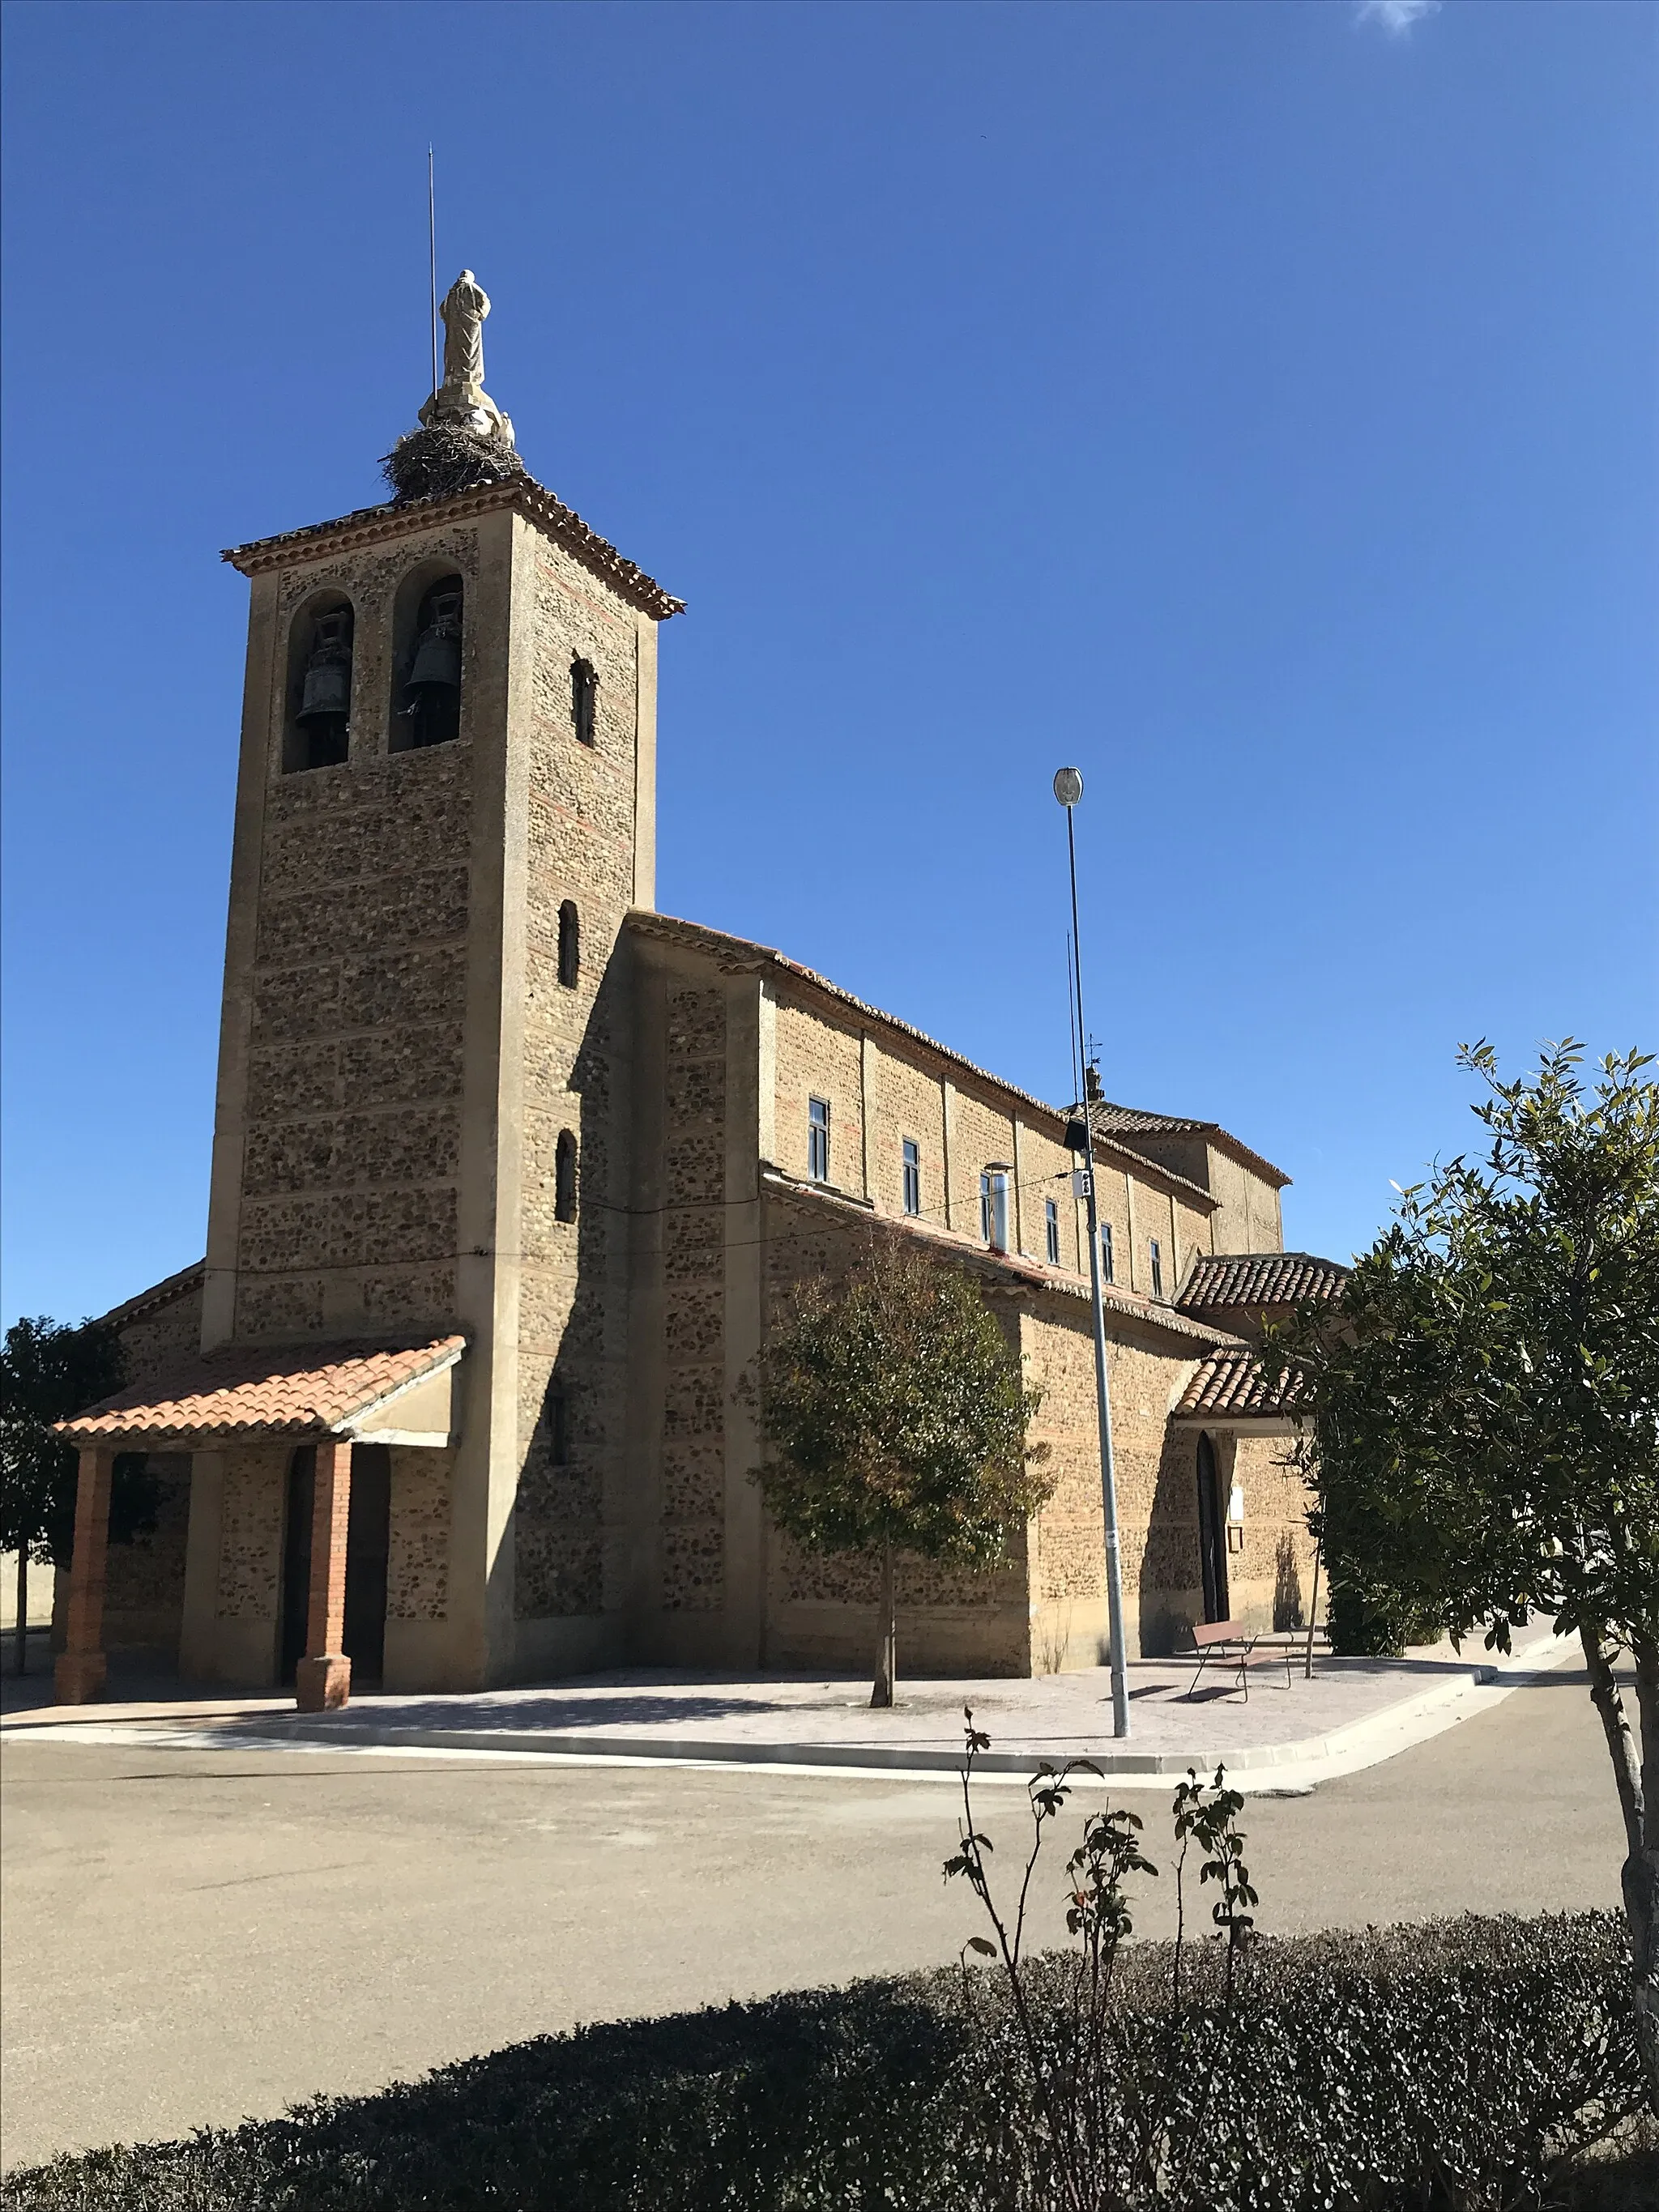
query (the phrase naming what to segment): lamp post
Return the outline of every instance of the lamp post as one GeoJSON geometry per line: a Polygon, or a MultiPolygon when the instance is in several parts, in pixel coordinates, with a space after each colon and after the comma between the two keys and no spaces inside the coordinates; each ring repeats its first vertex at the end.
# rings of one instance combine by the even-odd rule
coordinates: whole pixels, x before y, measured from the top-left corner
{"type": "MultiPolygon", "coordinates": [[[[1096,1183],[1085,1072],[1083,1098],[1079,1103],[1088,1231],[1111,1653],[1110,1663],[1114,1737],[1127,1738],[1130,1734],[1117,1510],[1112,1441],[1096,1183]]],[[[1076,768],[1064,767],[1054,777],[1054,797],[1066,810],[1072,908],[1075,1006],[1079,1051],[1086,1066],[1073,811],[1082,795],[1083,780],[1076,768]]],[[[1075,1153],[1078,1125],[1071,1132],[1075,1153]]]]}

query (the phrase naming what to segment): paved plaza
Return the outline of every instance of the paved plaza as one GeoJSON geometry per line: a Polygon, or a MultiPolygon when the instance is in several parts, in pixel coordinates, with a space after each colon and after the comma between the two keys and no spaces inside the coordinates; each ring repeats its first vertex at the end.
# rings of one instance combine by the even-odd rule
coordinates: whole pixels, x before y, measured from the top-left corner
{"type": "MultiPolygon", "coordinates": [[[[949,1778],[873,1779],[749,1769],[310,1747],[192,1750],[140,1742],[76,1743],[19,1731],[5,1747],[4,2159],[8,2165],[116,2137],[146,2137],[267,2113],[319,2090],[362,2091],[538,2032],[951,1960],[975,1926],[974,1901],[939,1871],[956,1834],[956,1796],[949,1778]]],[[[1297,1795],[1253,1796],[1243,1818],[1265,1929],[1289,1929],[1444,1913],[1614,1905],[1621,1838],[1605,1752],[1580,1672],[1564,1666],[1398,1756],[1297,1795]]],[[[985,1823],[1012,1857],[1022,1798],[1007,1784],[988,1791],[985,1823]]],[[[1148,1784],[1136,1793],[1156,1859],[1168,1856],[1164,1811],[1148,1784]]],[[[1172,1901],[1168,1880],[1146,1883],[1142,1930],[1167,1929],[1172,1901]]],[[[1056,1911],[1059,1863],[1044,1907],[1056,1911]]]]}
{"type": "Polygon", "coordinates": [[[359,1695],[335,1713],[298,1715],[291,1695],[202,1695],[174,1684],[112,1683],[109,1702],[70,1711],[50,1703],[50,1681],[8,1686],[9,1730],[209,1747],[299,1742],[460,1751],[516,1749],[550,1755],[667,1758],[869,1771],[955,1771],[963,1756],[965,1707],[992,1744],[978,1763],[988,1773],[1024,1778],[1037,1762],[1093,1759],[1121,1785],[1225,1763],[1243,1787],[1288,1779],[1320,1780],[1376,1761],[1485,1710],[1539,1667],[1553,1666],[1573,1654],[1544,1621],[1522,1632],[1508,1659],[1474,1642],[1459,1653],[1448,1641],[1397,1659],[1307,1656],[1300,1638],[1260,1641],[1247,1673],[1222,1656],[1130,1662],[1131,1740],[1111,1740],[1109,1675],[1103,1669],[1033,1678],[903,1681],[894,1709],[872,1711],[864,1680],[775,1674],[757,1678],[675,1670],[621,1669],[548,1685],[462,1695],[359,1695]]]}

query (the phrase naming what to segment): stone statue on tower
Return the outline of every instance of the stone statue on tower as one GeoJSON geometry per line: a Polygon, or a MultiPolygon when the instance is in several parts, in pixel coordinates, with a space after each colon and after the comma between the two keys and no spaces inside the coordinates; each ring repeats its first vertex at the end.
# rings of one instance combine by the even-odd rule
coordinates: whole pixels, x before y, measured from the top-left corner
{"type": "Polygon", "coordinates": [[[428,428],[441,422],[467,429],[483,438],[500,438],[513,444],[511,420],[491,400],[483,387],[483,323],[490,312],[490,301],[470,270],[463,270],[440,306],[445,332],[442,382],[420,411],[420,422],[428,428]]]}
{"type": "Polygon", "coordinates": [[[482,325],[490,311],[490,301],[470,270],[464,269],[441,305],[440,313],[445,326],[444,383],[446,386],[483,383],[483,369],[482,325]]]}

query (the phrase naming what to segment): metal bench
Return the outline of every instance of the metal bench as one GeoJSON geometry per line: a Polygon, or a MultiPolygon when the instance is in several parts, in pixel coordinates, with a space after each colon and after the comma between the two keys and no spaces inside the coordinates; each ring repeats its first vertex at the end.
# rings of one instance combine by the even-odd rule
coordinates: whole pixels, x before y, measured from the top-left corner
{"type": "Polygon", "coordinates": [[[1291,1686],[1291,1646],[1287,1641],[1249,1630],[1241,1621],[1225,1620],[1218,1622],[1194,1624],[1191,1632],[1200,1662],[1185,1696],[1190,1700],[1212,1658],[1219,1658],[1224,1665],[1237,1667],[1237,1686],[1249,1702],[1248,1676],[1250,1667],[1285,1663],[1287,1687],[1291,1686]]]}

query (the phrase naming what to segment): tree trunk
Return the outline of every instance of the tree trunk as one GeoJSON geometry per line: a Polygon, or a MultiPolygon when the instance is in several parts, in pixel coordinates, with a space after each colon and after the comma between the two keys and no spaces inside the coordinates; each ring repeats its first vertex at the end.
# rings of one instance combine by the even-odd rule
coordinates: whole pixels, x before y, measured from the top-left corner
{"type": "Polygon", "coordinates": [[[16,1672],[20,1676],[27,1674],[27,1544],[21,1544],[17,1553],[16,1602],[16,1672]]]}
{"type": "Polygon", "coordinates": [[[894,1705],[896,1665],[896,1607],[892,1550],[890,1545],[884,1545],[882,1555],[878,1622],[879,1643],[871,1704],[872,1708],[890,1708],[894,1705]]]}
{"type": "Polygon", "coordinates": [[[1653,2113],[1659,2118],[1659,1640],[1637,1632],[1631,1637],[1641,1729],[1642,1848],[1637,1869],[1626,1868],[1622,1877],[1627,1916],[1632,1928],[1638,2030],[1653,2113]],[[1643,1932],[1639,1943],[1637,1932],[1638,1917],[1643,1932]]]}
{"type": "Polygon", "coordinates": [[[1631,1942],[1632,1989],[1638,2043],[1651,2110],[1659,2118],[1659,1805],[1644,1787],[1659,1767],[1659,1647],[1644,1638],[1635,1639],[1644,1755],[1640,1761],[1613,1668],[1617,1646],[1600,1625],[1580,1624],[1580,1638],[1589,1669],[1592,1699],[1601,1717],[1609,1748],[1626,1837],[1627,1853],[1621,1872],[1621,1890],[1631,1942]]]}

